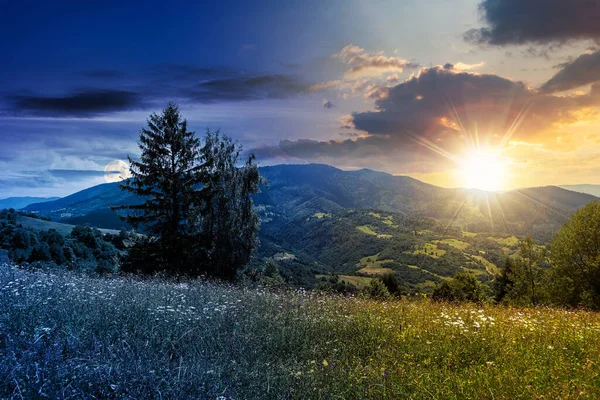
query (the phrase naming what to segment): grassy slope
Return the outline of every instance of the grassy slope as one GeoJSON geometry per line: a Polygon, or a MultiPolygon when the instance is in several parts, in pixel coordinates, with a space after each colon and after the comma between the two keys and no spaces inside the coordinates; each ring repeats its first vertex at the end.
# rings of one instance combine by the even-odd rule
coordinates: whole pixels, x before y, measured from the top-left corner
{"type": "MultiPolygon", "coordinates": [[[[24,227],[31,228],[37,230],[46,230],[53,229],[57,230],[60,234],[65,235],[70,234],[75,225],[73,225],[43,220],[19,215],[17,220],[18,224],[20,224],[24,227]]],[[[101,232],[106,233],[117,234],[120,232],[118,230],[106,229],[100,229],[101,232]]]]}
{"type": "Polygon", "coordinates": [[[517,398],[599,398],[600,316],[594,313],[541,309],[518,309],[488,306],[435,304],[426,300],[377,302],[358,298],[324,297],[302,291],[272,294],[259,290],[245,290],[207,283],[174,284],[124,279],[101,279],[27,272],[4,266],[0,268],[0,397],[33,398],[42,393],[48,397],[145,398],[202,398],[265,399],[444,398],[510,399],[517,398]]]}

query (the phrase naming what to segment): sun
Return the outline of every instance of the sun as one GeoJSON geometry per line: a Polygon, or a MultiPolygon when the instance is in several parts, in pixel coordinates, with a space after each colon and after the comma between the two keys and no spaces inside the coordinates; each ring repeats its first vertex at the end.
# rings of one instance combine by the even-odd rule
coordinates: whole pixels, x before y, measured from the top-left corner
{"type": "Polygon", "coordinates": [[[131,173],[129,167],[127,163],[121,160],[113,160],[107,164],[104,170],[105,173],[104,178],[107,183],[111,183],[118,182],[131,177],[131,173]]]}
{"type": "Polygon", "coordinates": [[[505,188],[507,173],[507,163],[500,156],[497,152],[490,152],[478,150],[474,150],[464,155],[462,160],[459,162],[460,166],[459,172],[462,186],[469,189],[478,189],[486,191],[500,191],[505,188]]]}

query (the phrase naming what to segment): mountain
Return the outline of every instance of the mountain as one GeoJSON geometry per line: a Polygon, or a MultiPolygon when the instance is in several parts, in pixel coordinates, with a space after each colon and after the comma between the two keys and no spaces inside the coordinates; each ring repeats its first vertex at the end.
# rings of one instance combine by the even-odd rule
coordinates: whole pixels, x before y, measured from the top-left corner
{"type": "MultiPolygon", "coordinates": [[[[351,209],[375,210],[406,215],[420,215],[434,219],[443,224],[449,224],[476,232],[491,231],[521,235],[530,234],[544,241],[567,219],[572,212],[596,198],[592,195],[576,192],[553,186],[530,188],[498,193],[475,190],[441,188],[406,176],[396,176],[366,169],[355,171],[344,171],[330,166],[318,164],[302,165],[282,165],[261,167],[261,174],[268,180],[268,187],[255,197],[255,202],[263,212],[263,220],[279,224],[309,217],[316,213],[333,213],[351,209]]],[[[28,205],[25,210],[49,217],[56,221],[76,223],[88,223],[102,228],[119,229],[124,225],[110,209],[110,205],[133,204],[140,201],[130,193],[121,191],[118,183],[108,183],[89,188],[58,200],[28,205]]]]}
{"type": "Polygon", "coordinates": [[[598,197],[600,197],[600,185],[588,184],[580,184],[578,185],[560,185],[559,187],[572,191],[589,194],[598,197]]]}
{"type": "Polygon", "coordinates": [[[8,197],[10,198],[0,199],[0,209],[8,209],[12,208],[17,209],[21,209],[31,204],[52,201],[59,199],[59,197],[8,197]]]}
{"type": "MultiPolygon", "coordinates": [[[[504,262],[504,258],[518,250],[518,237],[529,234],[540,244],[546,243],[572,212],[597,198],[588,194],[580,193],[553,186],[530,188],[496,193],[474,190],[441,188],[406,176],[397,176],[370,170],[344,171],[324,164],[267,166],[259,170],[269,183],[254,199],[261,216],[260,245],[254,261],[258,267],[267,256],[279,259],[280,270],[289,280],[303,286],[310,286],[334,272],[349,282],[366,282],[371,274],[393,271],[413,290],[429,290],[436,282],[463,269],[473,271],[482,280],[490,279],[504,262]]],[[[101,228],[118,229],[125,225],[108,206],[122,204],[134,204],[139,201],[136,197],[119,189],[118,182],[96,186],[55,201],[29,205],[24,210],[50,217],[55,221],[73,224],[90,224],[101,228]]]]}

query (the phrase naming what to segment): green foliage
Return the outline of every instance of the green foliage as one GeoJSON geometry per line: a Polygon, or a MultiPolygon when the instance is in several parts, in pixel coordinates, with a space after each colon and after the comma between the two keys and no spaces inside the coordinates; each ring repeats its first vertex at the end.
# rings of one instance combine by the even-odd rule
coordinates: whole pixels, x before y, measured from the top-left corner
{"type": "Polygon", "coordinates": [[[550,294],[554,303],[562,305],[591,307],[600,310],[600,201],[593,201],[573,214],[569,222],[565,223],[555,235],[551,243],[551,253],[552,261],[550,294]]]}
{"type": "Polygon", "coordinates": [[[124,262],[127,270],[151,273],[159,271],[196,276],[206,273],[210,275],[230,280],[235,278],[237,270],[248,262],[257,242],[256,234],[259,222],[251,197],[259,191],[259,184],[263,182],[259,174],[254,156],[250,155],[243,166],[239,166],[242,147],[226,136],[207,131],[203,143],[191,132],[187,130],[187,122],[180,113],[176,105],[170,103],[161,114],[151,114],[147,122],[148,127],[141,130],[139,144],[142,158],[138,161],[129,158],[133,176],[120,187],[144,200],[143,204],[121,205],[112,209],[128,211],[121,217],[136,228],[140,226],[156,240],[139,240],[124,262]],[[148,249],[142,249],[143,245],[153,247],[148,249]]]}
{"type": "Polygon", "coordinates": [[[495,278],[493,282],[494,300],[497,302],[501,302],[505,299],[507,295],[513,291],[514,284],[513,277],[513,261],[511,258],[507,258],[504,266],[499,273],[495,278]]]}
{"type": "Polygon", "coordinates": [[[432,297],[434,300],[441,301],[445,301],[460,302],[464,301],[473,302],[482,302],[486,300],[487,296],[485,286],[481,284],[473,274],[465,271],[463,271],[458,273],[452,278],[445,280],[435,288],[432,297]]]}
{"type": "Polygon", "coordinates": [[[510,265],[511,271],[508,277],[512,283],[509,291],[506,295],[507,299],[512,303],[517,304],[530,305],[534,306],[543,302],[545,294],[545,269],[543,265],[546,259],[546,252],[545,248],[535,245],[529,235],[524,240],[519,241],[519,252],[510,265]]]}
{"type": "Polygon", "coordinates": [[[382,275],[380,279],[387,289],[390,294],[393,295],[398,295],[402,293],[402,289],[398,280],[395,273],[387,273],[383,275],[382,275]]]}
{"type": "Polygon", "coordinates": [[[379,299],[386,299],[390,297],[390,293],[387,287],[383,281],[379,277],[371,280],[368,286],[363,289],[362,293],[370,298],[379,299]]]}
{"type": "Polygon", "coordinates": [[[46,268],[61,266],[72,269],[103,273],[116,272],[119,266],[117,258],[119,252],[112,243],[106,241],[103,234],[97,229],[81,226],[74,227],[67,238],[54,229],[44,230],[35,230],[17,225],[16,211],[0,211],[0,247],[7,250],[11,260],[17,264],[28,263],[46,268]]]}

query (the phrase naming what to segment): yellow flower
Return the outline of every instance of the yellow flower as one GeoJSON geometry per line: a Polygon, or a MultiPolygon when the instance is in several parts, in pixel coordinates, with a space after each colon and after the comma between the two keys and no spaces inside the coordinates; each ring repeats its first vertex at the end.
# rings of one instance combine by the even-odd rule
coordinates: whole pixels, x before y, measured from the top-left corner
{"type": "Polygon", "coordinates": [[[322,363],[323,366],[326,367],[329,365],[327,361],[327,360],[324,359],[322,363]]]}

